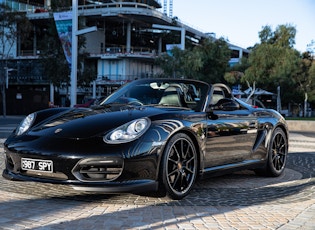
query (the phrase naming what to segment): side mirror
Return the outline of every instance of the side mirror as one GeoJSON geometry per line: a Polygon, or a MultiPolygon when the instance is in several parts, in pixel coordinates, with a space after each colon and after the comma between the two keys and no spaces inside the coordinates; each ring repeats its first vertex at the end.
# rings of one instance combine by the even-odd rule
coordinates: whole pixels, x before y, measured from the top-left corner
{"type": "Polygon", "coordinates": [[[222,109],[222,110],[227,111],[231,111],[238,110],[240,108],[239,104],[234,101],[232,102],[231,102],[223,104],[222,109]]]}

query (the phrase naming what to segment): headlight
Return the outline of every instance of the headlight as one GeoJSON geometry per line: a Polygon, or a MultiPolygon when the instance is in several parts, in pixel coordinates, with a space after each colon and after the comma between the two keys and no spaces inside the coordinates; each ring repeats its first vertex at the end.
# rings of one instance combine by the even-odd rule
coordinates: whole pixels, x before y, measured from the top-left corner
{"type": "Polygon", "coordinates": [[[135,120],[134,120],[119,127],[115,129],[108,134],[103,138],[104,142],[108,143],[115,144],[123,143],[132,141],[140,137],[149,127],[151,123],[149,119],[147,118],[143,118],[135,120]]]}
{"type": "Polygon", "coordinates": [[[17,128],[16,131],[16,135],[21,135],[27,131],[31,126],[33,122],[35,119],[35,113],[31,113],[33,114],[29,114],[20,124],[17,128]]]}

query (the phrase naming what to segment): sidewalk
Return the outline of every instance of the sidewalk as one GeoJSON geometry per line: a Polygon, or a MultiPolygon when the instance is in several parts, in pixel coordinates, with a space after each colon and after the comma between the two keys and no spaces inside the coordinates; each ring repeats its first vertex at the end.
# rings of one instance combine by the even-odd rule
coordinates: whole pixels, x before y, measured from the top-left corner
{"type": "Polygon", "coordinates": [[[315,130],[313,133],[305,132],[290,132],[289,139],[289,152],[311,152],[309,151],[315,152],[315,130]]]}
{"type": "MultiPolygon", "coordinates": [[[[75,229],[130,229],[134,230],[145,229],[174,229],[191,229],[195,230],[204,229],[224,229],[237,230],[244,229],[313,230],[315,225],[315,133],[291,132],[289,138],[289,147],[288,166],[283,175],[277,178],[259,177],[248,171],[217,177],[198,182],[190,195],[185,199],[178,201],[173,201],[166,197],[158,197],[142,195],[126,194],[107,195],[81,192],[64,185],[56,185],[27,182],[8,181],[0,176],[0,229],[12,230],[21,229],[28,229],[47,230],[58,229],[62,230],[75,229]]],[[[5,139],[0,139],[0,172],[4,167],[3,151],[2,144],[5,139]]],[[[20,117],[10,118],[9,121],[19,121],[20,117]]]]}
{"type": "Polygon", "coordinates": [[[287,123],[290,131],[295,132],[299,132],[314,133],[315,131],[315,121],[305,120],[286,120],[287,123]]]}

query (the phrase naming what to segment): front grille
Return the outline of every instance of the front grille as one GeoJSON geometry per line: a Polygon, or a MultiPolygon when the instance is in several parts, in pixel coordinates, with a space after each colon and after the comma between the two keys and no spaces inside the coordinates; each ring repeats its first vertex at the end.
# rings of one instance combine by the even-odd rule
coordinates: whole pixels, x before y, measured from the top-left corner
{"type": "Polygon", "coordinates": [[[72,171],[73,174],[78,180],[86,182],[90,181],[91,182],[99,182],[110,181],[115,179],[121,175],[123,168],[123,158],[103,157],[101,158],[87,158],[80,161],[75,166],[72,171]]]}

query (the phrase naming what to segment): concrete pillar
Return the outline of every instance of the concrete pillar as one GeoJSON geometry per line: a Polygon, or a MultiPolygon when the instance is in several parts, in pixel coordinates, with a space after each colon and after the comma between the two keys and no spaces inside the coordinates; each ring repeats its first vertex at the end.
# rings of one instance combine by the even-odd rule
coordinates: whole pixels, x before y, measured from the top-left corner
{"type": "Polygon", "coordinates": [[[51,0],[45,0],[45,4],[44,2],[45,8],[50,9],[51,9],[51,0]]]}
{"type": "Polygon", "coordinates": [[[54,101],[54,86],[51,82],[50,85],[50,101],[49,99],[50,103],[54,103],[52,104],[56,103],[54,101]]]}
{"type": "Polygon", "coordinates": [[[76,103],[77,105],[77,57],[78,49],[77,51],[78,45],[78,38],[76,32],[77,34],[78,26],[78,1],[76,0],[72,0],[72,50],[71,77],[70,96],[70,106],[73,107],[76,103]]]}
{"type": "Polygon", "coordinates": [[[128,22],[127,27],[127,33],[126,48],[126,52],[129,53],[131,52],[131,22],[128,22]]]}
{"type": "Polygon", "coordinates": [[[93,88],[92,97],[95,98],[96,98],[96,81],[93,81],[93,88]]]}
{"type": "Polygon", "coordinates": [[[181,28],[181,49],[184,50],[185,50],[185,36],[186,32],[184,28],[181,28]]]}
{"type": "Polygon", "coordinates": [[[33,55],[35,56],[37,53],[37,36],[36,31],[36,27],[34,24],[33,29],[33,55]]]}
{"type": "Polygon", "coordinates": [[[159,37],[158,44],[158,54],[159,56],[162,52],[162,37],[159,37]]]}

